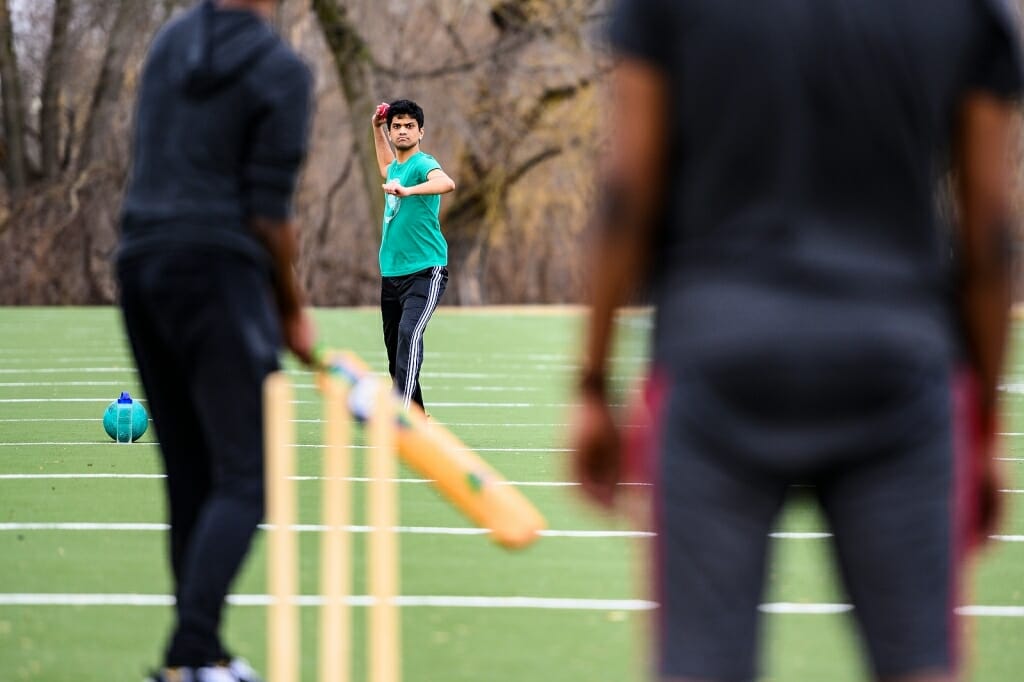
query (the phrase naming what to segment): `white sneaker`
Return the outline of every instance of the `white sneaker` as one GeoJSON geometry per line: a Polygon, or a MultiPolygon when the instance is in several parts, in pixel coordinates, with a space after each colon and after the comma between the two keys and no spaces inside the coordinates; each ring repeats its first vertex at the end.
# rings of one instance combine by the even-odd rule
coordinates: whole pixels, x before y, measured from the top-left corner
{"type": "Polygon", "coordinates": [[[229,663],[229,669],[239,682],[263,682],[254,670],[244,658],[234,657],[229,663]]]}
{"type": "Polygon", "coordinates": [[[225,665],[210,666],[199,668],[195,671],[195,682],[263,682],[244,658],[233,658],[225,665]]]}
{"type": "Polygon", "coordinates": [[[229,667],[225,666],[208,666],[195,669],[195,678],[196,682],[238,682],[238,678],[233,675],[229,667]]]}

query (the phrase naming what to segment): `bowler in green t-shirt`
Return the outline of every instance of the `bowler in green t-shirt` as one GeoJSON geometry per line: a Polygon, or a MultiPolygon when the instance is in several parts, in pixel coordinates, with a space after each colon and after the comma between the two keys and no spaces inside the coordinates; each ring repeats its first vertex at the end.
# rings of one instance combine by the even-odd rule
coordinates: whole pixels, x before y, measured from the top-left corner
{"type": "Polygon", "coordinates": [[[394,389],[401,394],[405,408],[412,402],[424,407],[419,380],[423,354],[423,335],[427,324],[448,284],[447,243],[441,231],[439,219],[440,195],[455,190],[455,183],[442,169],[436,159],[420,150],[424,119],[423,109],[413,101],[403,99],[379,105],[372,118],[376,153],[386,199],[379,256],[381,275],[381,308],[384,338],[394,389]]]}

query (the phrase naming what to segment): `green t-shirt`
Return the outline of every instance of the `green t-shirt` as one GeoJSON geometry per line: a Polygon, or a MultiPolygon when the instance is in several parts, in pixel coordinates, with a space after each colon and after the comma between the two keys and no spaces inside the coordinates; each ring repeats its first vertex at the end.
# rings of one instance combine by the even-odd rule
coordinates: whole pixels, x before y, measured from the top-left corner
{"type": "MultiPolygon", "coordinates": [[[[441,232],[439,218],[441,195],[420,195],[401,197],[386,194],[379,259],[381,274],[385,277],[404,276],[433,266],[446,266],[448,259],[447,243],[441,232]]],[[[387,182],[398,180],[402,186],[408,187],[426,182],[428,173],[441,167],[433,157],[423,152],[418,152],[403,163],[394,160],[388,167],[387,182]]]]}

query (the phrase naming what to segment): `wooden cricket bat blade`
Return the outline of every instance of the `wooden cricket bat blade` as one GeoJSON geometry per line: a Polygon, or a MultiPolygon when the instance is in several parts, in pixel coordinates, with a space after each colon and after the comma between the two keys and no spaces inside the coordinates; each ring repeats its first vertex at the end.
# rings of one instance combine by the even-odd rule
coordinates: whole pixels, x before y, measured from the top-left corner
{"type": "MultiPolygon", "coordinates": [[[[539,532],[547,526],[544,518],[527,498],[498,472],[444,427],[428,420],[417,404],[405,409],[397,404],[397,397],[391,396],[395,403],[398,454],[408,466],[432,482],[442,495],[476,525],[490,530],[492,539],[503,547],[514,549],[526,547],[539,537],[539,532]]],[[[352,386],[348,408],[357,419],[365,422],[372,409],[372,382],[376,381],[368,367],[356,355],[346,352],[319,352],[318,362],[325,373],[347,382],[352,386]]]]}

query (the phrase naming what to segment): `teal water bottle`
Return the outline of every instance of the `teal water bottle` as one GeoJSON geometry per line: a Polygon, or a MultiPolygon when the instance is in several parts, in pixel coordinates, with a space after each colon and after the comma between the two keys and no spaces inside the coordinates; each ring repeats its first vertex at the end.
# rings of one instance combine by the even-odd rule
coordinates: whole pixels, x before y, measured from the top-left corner
{"type": "Polygon", "coordinates": [[[133,401],[129,393],[125,391],[121,393],[117,401],[116,412],[116,443],[129,443],[133,442],[133,401]]]}
{"type": "Polygon", "coordinates": [[[103,425],[104,429],[111,439],[118,443],[130,443],[136,441],[146,432],[148,425],[148,414],[141,403],[132,399],[128,391],[123,391],[119,398],[108,405],[103,415],[103,425]]]}

